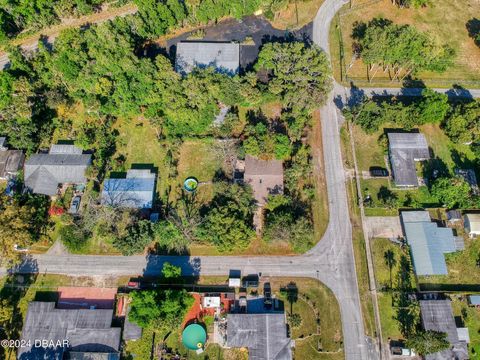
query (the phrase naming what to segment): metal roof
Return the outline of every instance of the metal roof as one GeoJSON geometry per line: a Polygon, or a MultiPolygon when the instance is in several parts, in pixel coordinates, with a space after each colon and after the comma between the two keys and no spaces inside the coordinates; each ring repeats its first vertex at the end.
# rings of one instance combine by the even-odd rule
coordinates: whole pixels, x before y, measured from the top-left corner
{"type": "Polygon", "coordinates": [[[126,178],[112,178],[105,180],[102,195],[102,202],[103,204],[115,207],[132,208],[152,208],[154,198],[156,174],[152,173],[150,169],[132,169],[127,172],[126,178]]]}
{"type": "Polygon", "coordinates": [[[468,213],[464,215],[464,223],[465,229],[467,229],[469,233],[478,234],[480,234],[480,214],[474,213],[468,213]]]}
{"type": "Polygon", "coordinates": [[[54,144],[53,146],[52,144],[49,153],[52,154],[82,154],[83,152],[84,151],[80,148],[72,144],[54,144]]]}
{"type": "Polygon", "coordinates": [[[224,42],[206,42],[196,41],[188,42],[186,41],[177,43],[176,58],[176,71],[184,75],[190,73],[196,67],[203,68],[213,66],[219,72],[231,75],[238,73],[240,61],[240,46],[238,43],[224,42]]]}
{"type": "Polygon", "coordinates": [[[21,150],[0,150],[0,178],[6,178],[10,175],[14,175],[18,173],[22,169],[25,157],[21,150]]]}
{"type": "Polygon", "coordinates": [[[389,145],[389,154],[394,180],[397,186],[418,186],[418,182],[416,170],[415,161],[425,160],[430,158],[429,148],[424,135],[420,133],[388,133],[389,145]]]}
{"type": "Polygon", "coordinates": [[[421,313],[422,323],[425,330],[431,330],[441,332],[446,332],[448,341],[454,346],[450,349],[425,356],[427,360],[449,360],[454,359],[461,360],[469,358],[466,343],[459,341],[458,334],[451,306],[451,301],[447,299],[447,300],[419,300],[421,313]]]}
{"type": "Polygon", "coordinates": [[[469,301],[471,305],[475,305],[476,306],[480,305],[480,295],[470,295],[469,297],[469,301]]]}
{"type": "Polygon", "coordinates": [[[429,216],[427,222],[425,215],[420,214],[429,212],[402,212],[401,215],[406,238],[410,247],[415,271],[417,275],[444,275],[448,274],[444,254],[457,251],[452,229],[448,228],[441,228],[435,223],[431,222],[429,216]],[[419,221],[410,221],[414,217],[412,213],[417,213],[419,221]]]}
{"type": "Polygon", "coordinates": [[[227,347],[244,347],[248,348],[249,356],[249,360],[292,360],[291,341],[287,336],[287,330],[285,322],[285,313],[265,313],[263,314],[228,314],[227,319],[227,347]]]}
{"type": "Polygon", "coordinates": [[[68,351],[81,352],[91,352],[114,353],[119,351],[121,328],[111,328],[113,310],[97,309],[55,309],[55,302],[37,302],[33,301],[29,305],[22,332],[21,339],[26,341],[30,340],[33,345],[35,339],[43,339],[57,341],[69,340],[69,348],[60,347],[47,349],[33,346],[20,348],[18,352],[18,358],[23,360],[36,359],[62,359],[64,353],[68,351]]]}
{"type": "Polygon", "coordinates": [[[131,309],[130,306],[128,306],[124,324],[123,339],[126,340],[136,340],[141,338],[142,334],[142,328],[136,324],[129,321],[128,316],[129,313],[131,309]]]}
{"type": "Polygon", "coordinates": [[[108,353],[88,352],[69,352],[66,356],[66,360],[118,360],[121,358],[120,357],[119,353],[108,353]]]}

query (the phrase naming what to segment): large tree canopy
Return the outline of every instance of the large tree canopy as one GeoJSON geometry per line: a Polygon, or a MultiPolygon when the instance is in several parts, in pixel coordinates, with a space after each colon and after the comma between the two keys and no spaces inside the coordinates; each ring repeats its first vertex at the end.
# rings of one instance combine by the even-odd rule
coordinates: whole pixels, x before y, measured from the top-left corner
{"type": "Polygon", "coordinates": [[[269,89],[272,93],[281,96],[286,107],[302,110],[305,109],[310,111],[324,103],[326,94],[328,93],[332,86],[330,66],[326,55],[321,49],[314,45],[308,46],[301,42],[295,42],[291,43],[268,43],[264,45],[259,54],[256,66],[257,70],[266,70],[270,73],[268,85],[269,89]]]}
{"type": "Polygon", "coordinates": [[[408,25],[398,25],[387,19],[377,18],[366,24],[362,23],[357,25],[352,36],[357,41],[356,46],[364,62],[369,65],[374,64],[393,67],[397,69],[401,68],[408,73],[423,70],[427,70],[441,72],[446,70],[452,63],[454,56],[454,50],[446,44],[441,44],[437,39],[426,33],[418,31],[415,27],[408,25]]]}

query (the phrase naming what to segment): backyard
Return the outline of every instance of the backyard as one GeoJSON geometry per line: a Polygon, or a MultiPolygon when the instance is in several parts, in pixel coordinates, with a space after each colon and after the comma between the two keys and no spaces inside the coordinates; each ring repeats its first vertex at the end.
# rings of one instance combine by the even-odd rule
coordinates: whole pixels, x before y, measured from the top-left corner
{"type": "MultiPolygon", "coordinates": [[[[436,207],[439,205],[436,199],[431,196],[427,186],[421,186],[416,189],[406,190],[396,188],[391,178],[373,178],[369,176],[369,168],[374,167],[389,168],[387,143],[383,140],[385,129],[394,128],[394,124],[388,124],[372,134],[367,134],[358,125],[351,125],[354,139],[358,165],[358,170],[361,175],[362,198],[365,199],[369,194],[371,199],[366,205],[365,211],[367,216],[392,216],[398,214],[398,208],[436,207]],[[391,195],[396,199],[395,203],[388,203],[384,200],[391,195]]],[[[457,168],[473,168],[474,155],[468,145],[453,143],[445,134],[438,124],[428,124],[419,127],[419,131],[425,136],[430,149],[431,159],[423,164],[417,162],[417,169],[420,175],[423,171],[442,170],[447,170],[451,173],[457,168]]]]}
{"type": "MultiPolygon", "coordinates": [[[[351,10],[348,4],[344,6],[333,21],[330,29],[332,62],[336,80],[348,83],[353,80],[357,85],[368,85],[367,74],[367,68],[360,58],[355,60],[352,49],[353,40],[351,36],[355,23],[360,22],[366,23],[375,18],[385,18],[391,20],[395,23],[413,25],[421,31],[431,33],[439,42],[447,42],[456,52],[454,63],[445,73],[439,73],[423,71],[414,76],[430,86],[443,87],[449,87],[455,84],[462,85],[466,87],[479,87],[480,81],[480,49],[469,35],[467,28],[467,21],[477,17],[480,12],[480,3],[475,0],[437,0],[424,7],[398,8],[391,0],[353,0],[351,10]]],[[[391,82],[387,73],[378,72],[370,86],[398,86],[398,82],[391,82]]]]}

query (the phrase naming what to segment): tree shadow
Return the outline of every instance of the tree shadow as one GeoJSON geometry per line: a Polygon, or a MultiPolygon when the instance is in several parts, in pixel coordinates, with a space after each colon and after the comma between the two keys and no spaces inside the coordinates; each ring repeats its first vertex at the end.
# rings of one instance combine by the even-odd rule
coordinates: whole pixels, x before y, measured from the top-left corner
{"type": "Polygon", "coordinates": [[[287,286],[280,288],[280,292],[284,294],[286,298],[290,305],[290,313],[293,313],[293,304],[297,302],[298,300],[298,288],[295,282],[291,281],[287,286]]]}
{"type": "Polygon", "coordinates": [[[468,89],[467,89],[460,85],[456,84],[454,84],[451,89],[449,89],[446,93],[446,94],[449,98],[450,99],[473,100],[473,96],[468,89]]]}
{"type": "Polygon", "coordinates": [[[199,257],[183,256],[165,256],[148,254],[146,257],[146,266],[143,270],[143,277],[160,277],[162,274],[163,265],[167,262],[172,265],[177,266],[181,268],[181,276],[191,278],[197,281],[199,278],[201,270],[201,260],[199,257]]]}

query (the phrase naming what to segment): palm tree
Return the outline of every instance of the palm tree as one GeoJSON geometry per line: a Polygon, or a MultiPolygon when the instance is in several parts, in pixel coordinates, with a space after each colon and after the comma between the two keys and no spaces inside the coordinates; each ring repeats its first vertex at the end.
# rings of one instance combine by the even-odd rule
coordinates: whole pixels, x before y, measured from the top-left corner
{"type": "Polygon", "coordinates": [[[392,289],[392,270],[394,266],[395,266],[397,261],[396,262],[395,253],[390,249],[384,252],[384,260],[389,269],[390,281],[390,289],[392,289]]]}

